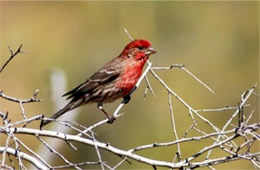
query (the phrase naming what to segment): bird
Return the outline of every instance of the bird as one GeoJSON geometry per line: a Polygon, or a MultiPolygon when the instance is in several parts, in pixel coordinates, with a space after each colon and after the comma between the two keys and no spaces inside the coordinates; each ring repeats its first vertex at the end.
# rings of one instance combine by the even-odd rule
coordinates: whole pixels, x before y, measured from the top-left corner
{"type": "Polygon", "coordinates": [[[135,86],[142,74],[143,67],[149,58],[149,56],[157,52],[151,45],[149,41],[142,39],[136,39],[128,43],[123,50],[118,56],[107,63],[90,77],[82,83],[75,88],[68,92],[61,97],[67,96],[67,100],[71,99],[67,105],[57,112],[50,117],[51,119],[41,121],[41,127],[49,124],[52,120],[56,119],[65,113],[78,107],[86,104],[97,103],[97,107],[105,114],[108,119],[107,123],[112,123],[115,119],[114,117],[109,115],[103,108],[103,103],[111,103],[118,99],[123,98],[126,105],[130,100],[130,96],[129,94],[135,86]]]}

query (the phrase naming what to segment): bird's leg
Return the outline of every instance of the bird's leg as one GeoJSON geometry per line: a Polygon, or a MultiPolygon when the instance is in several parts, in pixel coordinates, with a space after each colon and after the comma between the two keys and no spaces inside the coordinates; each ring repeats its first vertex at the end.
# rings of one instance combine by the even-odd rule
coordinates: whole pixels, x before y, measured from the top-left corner
{"type": "Polygon", "coordinates": [[[128,95],[124,96],[122,103],[127,104],[131,99],[131,97],[129,93],[128,95]]]}
{"type": "Polygon", "coordinates": [[[112,124],[115,119],[116,121],[115,117],[111,116],[109,116],[107,112],[103,109],[103,103],[98,103],[98,109],[99,109],[105,114],[108,119],[108,123],[112,124]]]}

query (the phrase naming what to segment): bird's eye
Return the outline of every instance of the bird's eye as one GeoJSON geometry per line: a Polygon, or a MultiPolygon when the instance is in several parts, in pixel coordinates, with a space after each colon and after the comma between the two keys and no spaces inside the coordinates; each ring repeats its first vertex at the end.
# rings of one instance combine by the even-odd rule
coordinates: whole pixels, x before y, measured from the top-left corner
{"type": "Polygon", "coordinates": [[[145,48],[142,46],[138,46],[139,51],[140,50],[143,50],[145,48]]]}

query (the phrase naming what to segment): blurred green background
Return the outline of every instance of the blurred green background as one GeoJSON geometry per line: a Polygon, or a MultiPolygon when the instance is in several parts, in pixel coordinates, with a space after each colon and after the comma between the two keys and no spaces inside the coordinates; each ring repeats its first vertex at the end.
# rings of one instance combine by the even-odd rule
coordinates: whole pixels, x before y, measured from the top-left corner
{"type": "MultiPolygon", "coordinates": [[[[28,118],[44,112],[48,118],[54,112],[51,94],[49,77],[54,68],[63,69],[68,79],[68,90],[73,88],[90,76],[107,62],[118,55],[130,40],[122,29],[127,28],[131,35],[136,39],[140,38],[149,40],[158,52],[149,59],[156,66],[168,66],[172,64],[185,64],[189,70],[215,90],[215,96],[180,69],[157,72],[163,80],[179,95],[195,109],[206,108],[218,108],[228,106],[236,106],[242,93],[259,81],[259,2],[174,2],[1,2],[1,30],[0,41],[1,55],[1,66],[10,56],[8,46],[16,49],[20,44],[24,43],[23,49],[27,54],[19,54],[8,66],[0,76],[1,88],[6,94],[19,98],[30,98],[36,88],[40,90],[39,98],[43,99],[42,103],[37,103],[25,105],[28,118]]],[[[120,111],[126,113],[111,125],[107,124],[96,129],[97,139],[126,150],[140,145],[157,142],[164,142],[174,140],[171,127],[171,122],[168,104],[167,91],[149,74],[150,81],[157,97],[156,99],[149,93],[145,101],[143,98],[145,86],[144,82],[133,95],[131,102],[120,111]]],[[[87,146],[78,146],[80,151],[74,152],[64,144],[63,152],[69,159],[77,162],[84,161],[96,161],[97,157],[94,149],[87,146]]],[[[185,131],[191,124],[188,112],[178,101],[173,98],[173,104],[178,135],[182,136],[185,131]]],[[[76,121],[87,126],[105,117],[94,105],[88,105],[80,109],[81,113],[76,121]]],[[[171,161],[176,151],[176,146],[154,149],[137,153],[155,159],[171,161]]],[[[234,111],[203,113],[206,118],[221,128],[234,111]]],[[[7,101],[0,99],[2,112],[9,111],[12,120],[22,119],[19,106],[7,101]]],[[[203,142],[197,142],[181,145],[183,158],[188,157],[211,142],[207,140],[203,142]],[[193,148],[195,143],[198,148],[193,148]]],[[[250,162],[242,160],[215,166],[216,168],[235,169],[249,169],[253,168],[250,162]]],[[[252,121],[259,121],[259,100],[258,96],[252,96],[249,102],[253,105],[245,110],[248,114],[252,108],[256,108],[256,112],[252,121]]],[[[105,160],[112,165],[121,159],[109,153],[102,151],[105,160]]],[[[120,168],[152,168],[148,166],[131,161],[133,164],[124,163],[120,168]]],[[[104,105],[108,112],[112,113],[120,101],[104,105]]],[[[35,149],[39,143],[27,137],[19,136],[35,149]]],[[[202,123],[199,127],[209,132],[213,132],[208,126],[202,123]]],[[[213,157],[220,156],[223,152],[214,152],[213,157]]],[[[62,160],[57,159],[55,164],[59,164],[62,160]]],[[[258,86],[256,92],[260,93],[258,86]]],[[[255,151],[260,150],[256,146],[255,151]]],[[[0,141],[2,146],[4,141],[0,141]]]]}

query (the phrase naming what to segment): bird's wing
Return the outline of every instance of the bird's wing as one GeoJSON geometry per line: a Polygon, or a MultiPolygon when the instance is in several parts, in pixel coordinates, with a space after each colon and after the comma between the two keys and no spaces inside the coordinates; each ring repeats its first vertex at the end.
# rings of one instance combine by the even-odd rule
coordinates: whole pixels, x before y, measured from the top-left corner
{"type": "Polygon", "coordinates": [[[68,98],[67,99],[75,97],[81,97],[88,93],[89,93],[94,89],[100,86],[101,85],[111,82],[116,79],[120,75],[121,71],[122,70],[117,67],[113,67],[111,64],[111,63],[116,64],[115,62],[109,62],[109,63],[105,65],[105,66],[95,73],[88,79],[84,82],[72,90],[63,95],[64,96],[68,96],[68,98]]]}

